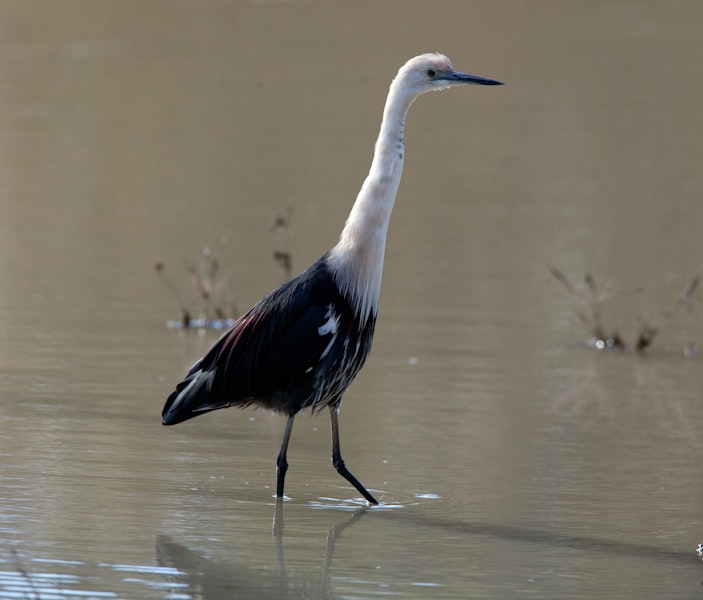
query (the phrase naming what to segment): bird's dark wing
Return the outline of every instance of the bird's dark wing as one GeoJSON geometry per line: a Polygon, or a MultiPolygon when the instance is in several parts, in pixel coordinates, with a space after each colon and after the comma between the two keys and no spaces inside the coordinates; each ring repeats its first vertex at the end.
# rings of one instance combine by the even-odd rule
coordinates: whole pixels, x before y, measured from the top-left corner
{"type": "Polygon", "coordinates": [[[280,288],[252,308],[239,327],[234,328],[223,340],[216,358],[217,368],[223,367],[223,385],[232,397],[253,398],[264,400],[272,395],[280,394],[283,390],[292,391],[310,378],[310,370],[316,367],[329,341],[331,334],[320,334],[320,328],[325,322],[329,308],[320,293],[321,282],[301,277],[280,288]]]}
{"type": "Polygon", "coordinates": [[[300,409],[312,392],[312,383],[316,369],[334,334],[321,328],[330,318],[330,312],[341,305],[346,313],[351,310],[341,296],[322,259],[302,274],[277,289],[258,303],[229,329],[192,368],[168,400],[164,409],[164,422],[176,423],[207,411],[230,406],[260,405],[290,414],[300,409]]]}

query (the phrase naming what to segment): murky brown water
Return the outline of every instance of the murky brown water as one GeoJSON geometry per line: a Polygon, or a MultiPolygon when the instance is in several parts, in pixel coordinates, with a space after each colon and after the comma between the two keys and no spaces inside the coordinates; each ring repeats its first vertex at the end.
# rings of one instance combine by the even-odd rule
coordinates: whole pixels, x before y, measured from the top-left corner
{"type": "Polygon", "coordinates": [[[587,271],[620,287],[620,297],[604,308],[607,323],[632,340],[638,312],[668,306],[703,262],[700,231],[703,218],[702,4],[695,2],[461,2],[429,3],[249,2],[15,2],[0,7],[0,598],[516,598],[700,598],[703,570],[694,548],[703,538],[701,355],[684,358],[683,347],[703,343],[700,305],[665,324],[648,355],[598,353],[584,347],[588,334],[575,317],[576,304],[547,270],[553,264],[577,280],[587,271]],[[152,264],[161,259],[187,302],[195,299],[180,263],[210,245],[220,255],[242,309],[280,282],[281,272],[271,259],[273,215],[292,207],[291,250],[298,271],[334,243],[368,166],[388,82],[405,58],[433,48],[448,53],[457,68],[506,81],[506,87],[458,90],[418,100],[408,120],[405,174],[391,225],[380,316],[373,356],[342,404],[342,441],[347,464],[384,504],[359,514],[356,493],[330,467],[327,417],[299,418],[293,433],[286,501],[272,536],[274,463],[284,422],[263,412],[223,411],[171,428],[160,427],[160,410],[168,391],[214,336],[168,330],[165,320],[179,317],[179,305],[155,276],[152,264]]]}

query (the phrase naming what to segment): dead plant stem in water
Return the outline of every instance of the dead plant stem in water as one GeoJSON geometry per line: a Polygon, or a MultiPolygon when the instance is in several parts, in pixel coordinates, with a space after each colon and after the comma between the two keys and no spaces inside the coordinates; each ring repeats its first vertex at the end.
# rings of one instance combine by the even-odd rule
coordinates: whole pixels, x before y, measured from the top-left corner
{"type": "MultiPolygon", "coordinates": [[[[598,287],[593,276],[587,272],[584,277],[585,289],[579,289],[568,276],[556,267],[550,267],[550,274],[560,282],[567,292],[577,302],[576,315],[587,328],[592,336],[589,345],[598,349],[624,350],[631,349],[637,352],[643,352],[651,346],[655,337],[664,325],[674,317],[683,309],[691,309],[695,294],[703,277],[703,268],[697,271],[682,291],[668,307],[646,313],[639,313],[636,317],[638,329],[634,345],[628,345],[615,328],[608,333],[603,324],[602,310],[604,303],[626,293],[617,293],[609,282],[601,288],[598,287]]],[[[643,288],[637,287],[629,293],[640,294],[643,288]]]]}

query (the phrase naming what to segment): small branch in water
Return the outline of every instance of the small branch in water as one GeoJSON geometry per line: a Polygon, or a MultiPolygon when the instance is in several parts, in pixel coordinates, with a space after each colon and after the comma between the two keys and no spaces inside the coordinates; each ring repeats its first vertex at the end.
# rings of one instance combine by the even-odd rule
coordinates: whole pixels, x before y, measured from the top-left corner
{"type": "Polygon", "coordinates": [[[176,328],[210,328],[220,330],[230,325],[239,314],[236,303],[232,298],[231,283],[229,279],[220,276],[220,259],[207,247],[202,252],[198,262],[193,262],[183,258],[183,263],[191,284],[197,293],[201,305],[198,318],[193,318],[191,310],[182,297],[175,285],[165,275],[165,264],[161,262],[156,262],[155,269],[159,277],[171,294],[181,306],[182,319],[177,322],[169,322],[169,326],[176,328]]]}
{"type": "Polygon", "coordinates": [[[10,552],[14,560],[17,571],[27,583],[30,590],[31,590],[31,594],[30,598],[39,600],[41,597],[38,590],[35,585],[33,580],[26,568],[24,566],[15,548],[11,547],[10,552]]]}
{"type": "Polygon", "coordinates": [[[635,346],[636,351],[642,351],[648,348],[663,324],[670,320],[680,311],[685,308],[691,309],[696,291],[698,290],[703,274],[703,268],[695,274],[682,291],[675,299],[670,307],[663,309],[658,317],[654,316],[649,318],[639,315],[638,320],[640,324],[640,328],[635,346]]]}
{"type": "Polygon", "coordinates": [[[587,293],[578,290],[568,277],[561,271],[555,267],[551,267],[550,272],[565,288],[568,292],[581,306],[576,309],[577,317],[589,330],[594,339],[593,346],[597,348],[622,349],[626,346],[617,331],[610,335],[606,334],[604,329],[601,310],[603,303],[614,297],[611,287],[608,283],[600,291],[597,286],[594,277],[588,273],[583,277],[587,288],[587,293]]]}
{"type": "MultiPolygon", "coordinates": [[[[608,335],[603,324],[602,311],[603,304],[616,296],[609,283],[599,289],[593,276],[587,273],[584,277],[585,290],[579,290],[564,273],[555,267],[551,267],[549,273],[563,285],[569,295],[579,303],[576,312],[578,318],[589,330],[593,337],[588,346],[600,349],[609,349],[618,350],[631,349],[641,353],[648,349],[663,325],[684,308],[691,308],[695,295],[703,278],[703,268],[696,273],[674,301],[671,306],[649,315],[639,314],[637,318],[639,325],[637,337],[634,346],[628,346],[616,330],[608,335]]],[[[696,354],[690,350],[696,347],[690,342],[683,351],[688,357],[696,354]]],[[[632,292],[641,294],[642,288],[634,288],[632,292]]]]}
{"type": "MultiPolygon", "coordinates": [[[[181,307],[181,321],[169,321],[169,327],[178,328],[198,328],[223,329],[232,324],[240,312],[232,293],[231,279],[221,276],[220,259],[209,247],[204,247],[198,261],[193,261],[183,258],[183,264],[191,284],[197,295],[201,308],[195,312],[191,307],[195,302],[186,303],[178,289],[166,275],[164,261],[156,262],[154,266],[157,275],[170,294],[181,307]],[[200,316],[194,317],[194,312],[200,316]]],[[[273,259],[283,269],[285,282],[292,278],[292,261],[289,236],[292,211],[292,207],[287,207],[284,212],[276,216],[269,229],[277,235],[278,243],[273,252],[273,259]]]]}
{"type": "Polygon", "coordinates": [[[157,261],[154,266],[156,273],[159,278],[177,302],[181,307],[181,318],[182,326],[185,328],[189,327],[192,319],[190,312],[183,300],[178,290],[170,280],[166,278],[164,271],[165,269],[165,264],[161,261],[157,261]]]}
{"type": "Polygon", "coordinates": [[[274,221],[270,227],[270,231],[278,234],[278,247],[273,250],[273,260],[283,269],[284,275],[284,281],[290,280],[292,276],[292,259],[290,251],[290,244],[289,233],[292,211],[292,209],[289,205],[282,214],[277,214],[274,221]]]}

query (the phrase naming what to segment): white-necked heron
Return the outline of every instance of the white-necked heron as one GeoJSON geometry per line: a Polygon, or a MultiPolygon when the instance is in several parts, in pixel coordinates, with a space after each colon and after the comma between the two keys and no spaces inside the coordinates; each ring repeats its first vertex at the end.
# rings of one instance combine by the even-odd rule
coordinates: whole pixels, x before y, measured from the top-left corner
{"type": "Polygon", "coordinates": [[[362,186],[343,229],[339,242],[305,271],[269,294],[235,322],[232,326],[191,369],[167,400],[162,413],[163,425],[172,425],[213,410],[229,407],[261,406],[284,414],[288,417],[277,463],[277,497],[283,497],[285,476],[288,466],[286,455],[294,418],[304,408],[318,411],[327,405],[331,414],[332,460],[335,469],[355,487],[370,504],[377,504],[376,500],[345,466],[340,450],[338,423],[338,413],[343,394],[361,368],[370,352],[377,314],[388,225],[402,173],[404,157],[404,125],[409,106],[423,93],[461,85],[501,85],[498,81],[454,71],[448,57],[431,52],[412,58],[401,68],[391,84],[370,171],[362,186]]]}

